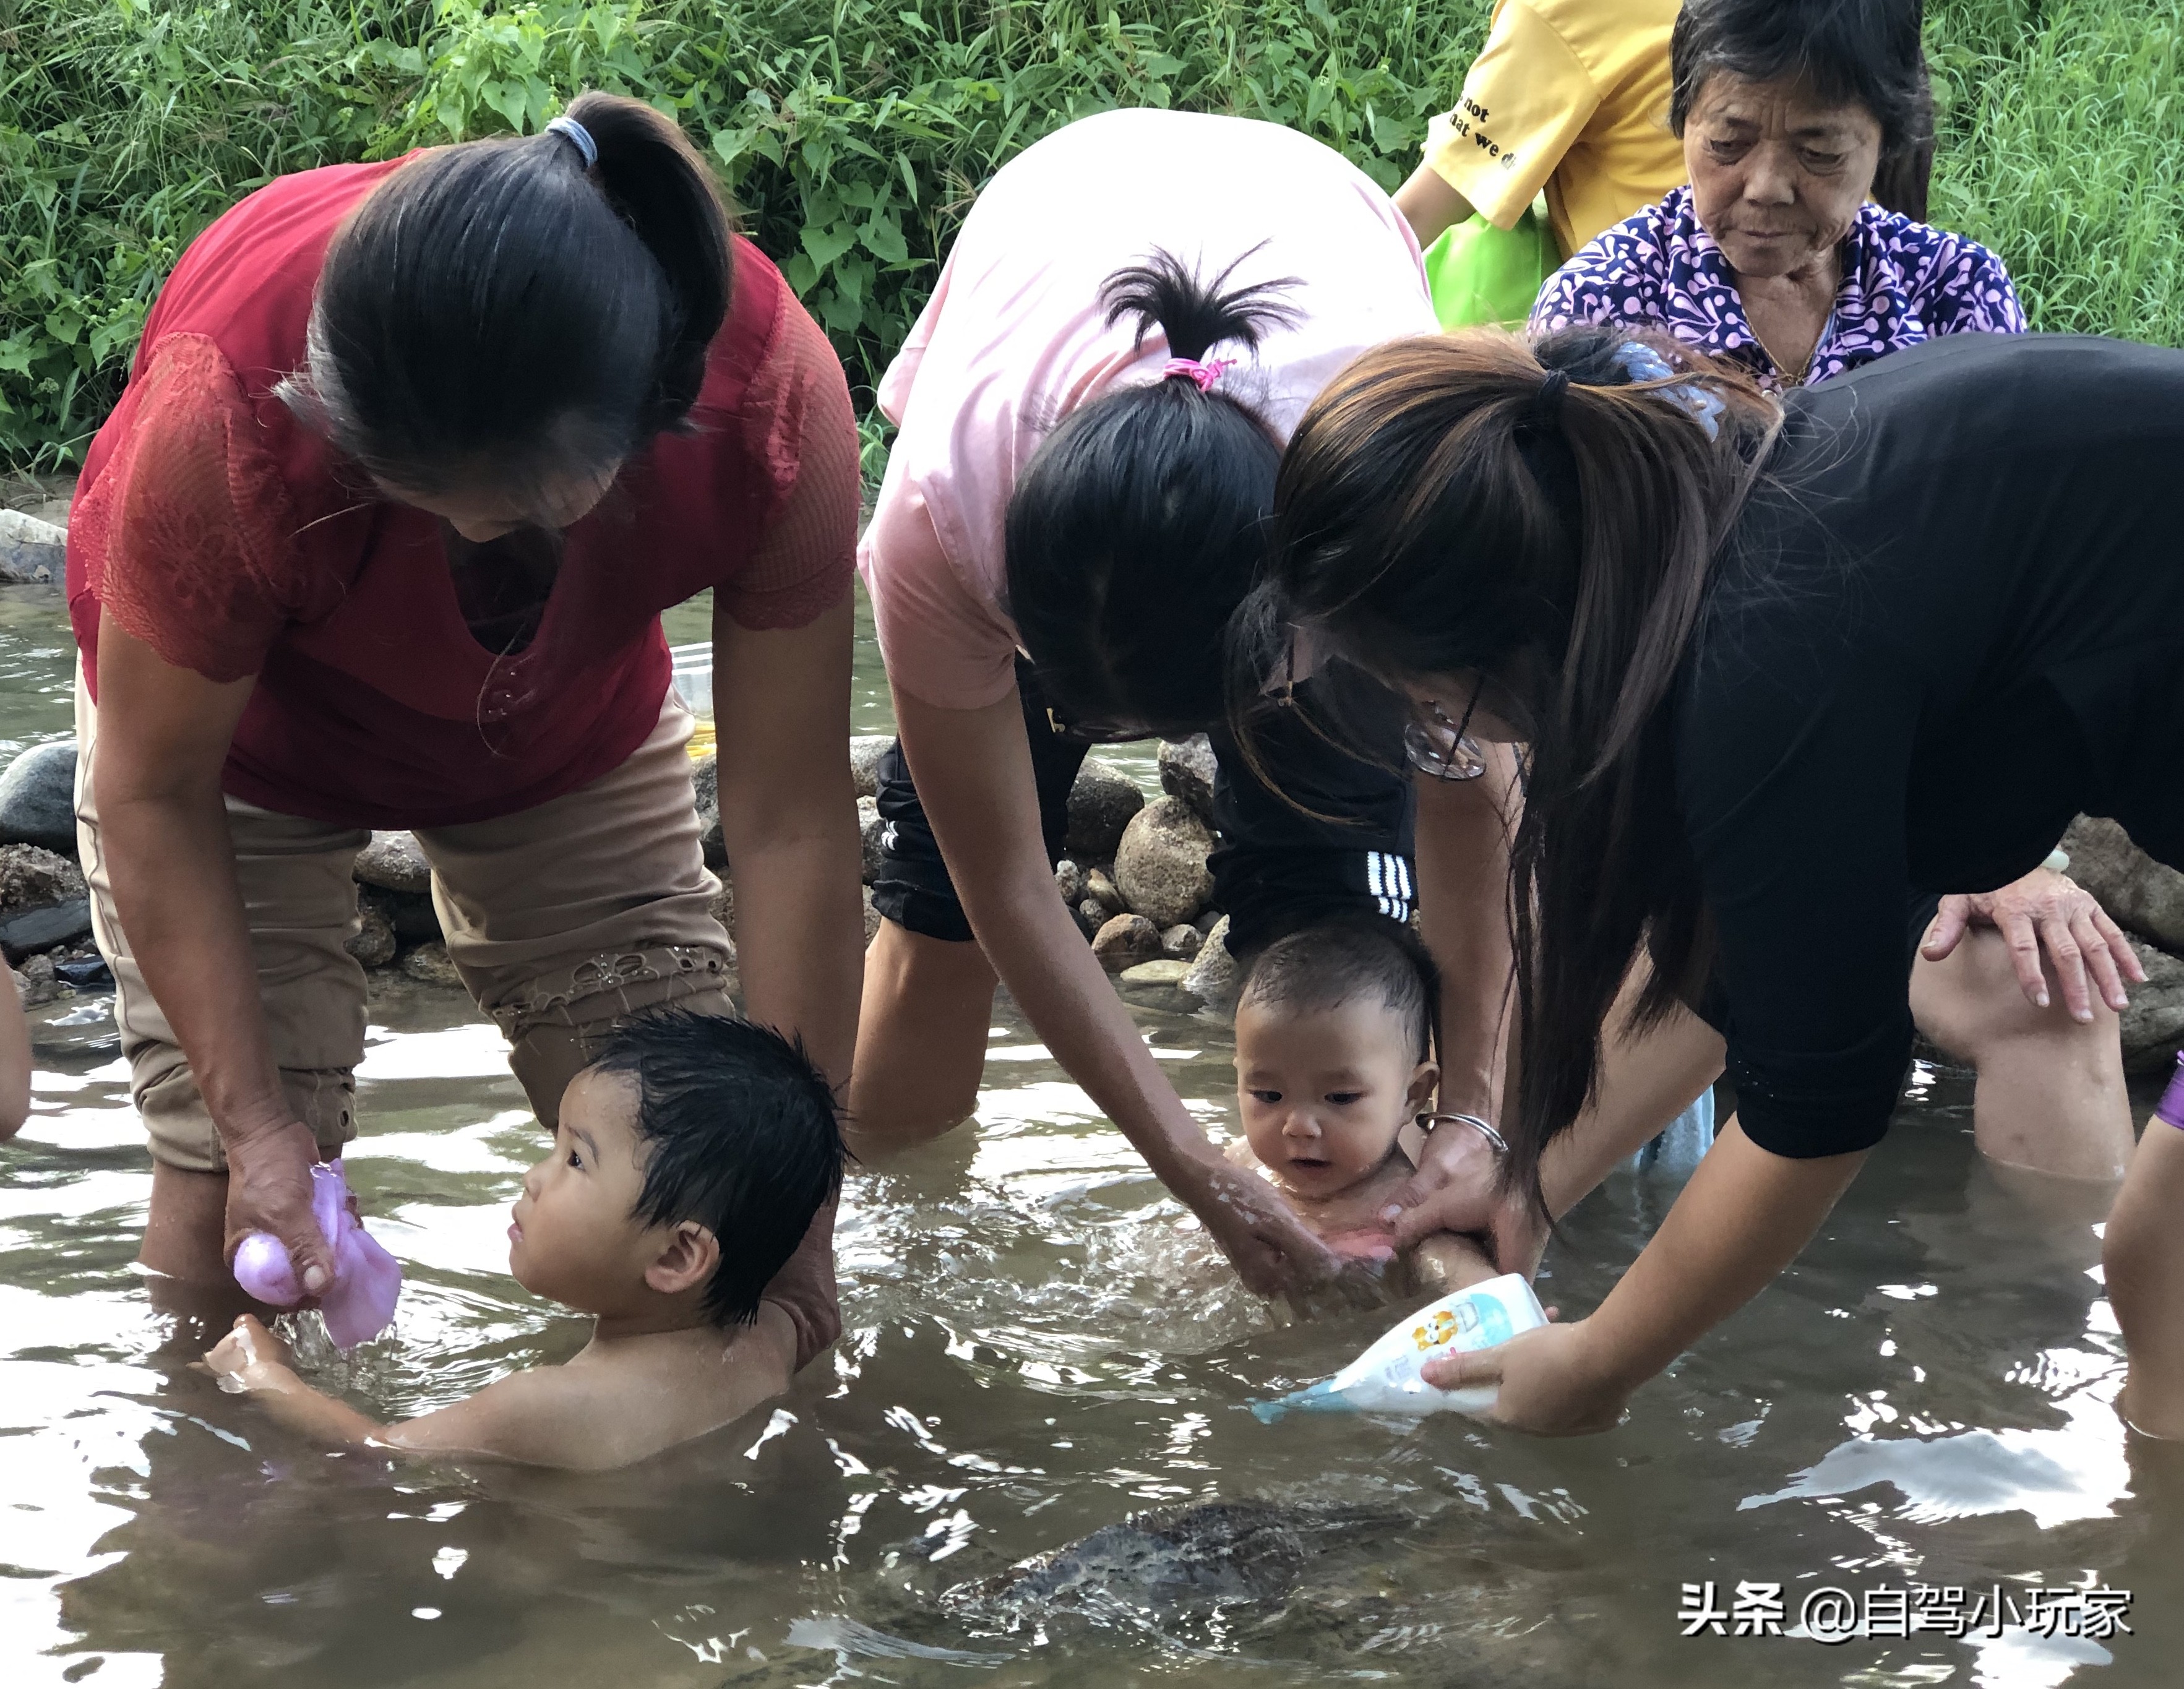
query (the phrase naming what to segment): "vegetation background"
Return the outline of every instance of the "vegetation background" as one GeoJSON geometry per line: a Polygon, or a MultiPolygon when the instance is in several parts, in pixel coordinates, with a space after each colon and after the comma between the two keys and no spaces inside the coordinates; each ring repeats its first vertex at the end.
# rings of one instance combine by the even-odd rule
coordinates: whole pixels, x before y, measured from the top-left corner
{"type": "MultiPolygon", "coordinates": [[[[635,93],[677,117],[712,155],[756,238],[825,325],[864,399],[924,299],[956,226],[981,184],[1016,151],[1079,114],[1140,103],[1236,113],[1290,124],[1338,148],[1391,189],[1414,164],[1429,114],[1450,104],[1485,31],[1491,0],[0,0],[0,465],[48,472],[70,468],[114,399],[159,283],[192,237],[238,198],[280,173],[496,132],[536,131],[582,87],[635,93]]],[[[2184,12],[2144,0],[1927,0],[1928,32],[1942,128],[1932,215],[1996,248],[2016,276],[2036,327],[2184,342],[2184,12]]]]}

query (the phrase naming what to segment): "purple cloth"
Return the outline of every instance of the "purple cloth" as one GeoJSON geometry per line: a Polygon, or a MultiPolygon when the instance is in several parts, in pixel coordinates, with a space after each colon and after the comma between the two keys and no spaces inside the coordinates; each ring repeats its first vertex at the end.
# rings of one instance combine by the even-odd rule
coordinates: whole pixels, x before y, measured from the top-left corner
{"type": "MultiPolygon", "coordinates": [[[[1697,220],[1687,184],[1599,236],[1547,279],[1529,323],[1534,335],[1585,322],[1657,327],[1710,354],[1741,362],[1770,390],[1780,390],[1783,378],[1751,329],[1723,251],[1697,220]]],[[[1843,280],[1806,379],[1814,384],[1938,336],[1964,332],[2022,333],[2029,326],[2005,268],[1994,254],[1974,241],[1906,218],[1864,203],[1844,242],[1843,280]]]]}

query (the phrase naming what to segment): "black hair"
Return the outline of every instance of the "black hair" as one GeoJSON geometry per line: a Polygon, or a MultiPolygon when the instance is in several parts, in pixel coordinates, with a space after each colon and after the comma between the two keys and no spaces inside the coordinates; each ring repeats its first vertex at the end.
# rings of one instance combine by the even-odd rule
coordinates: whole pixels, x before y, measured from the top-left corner
{"type": "Polygon", "coordinates": [[[1404,1020],[1418,1062],[1432,1059],[1440,1005],[1440,974],[1429,950],[1408,926],[1379,916],[1361,915],[1318,922],[1276,938],[1247,963],[1236,996],[1239,1006],[1253,1004],[1302,1012],[1330,1010],[1368,996],[1404,1020]]]}
{"type": "Polygon", "coordinates": [[[844,1152],[833,1093],[798,1041],[744,1019],[669,1009],[636,1017],[614,1033],[589,1070],[631,1075],[638,1089],[637,1132],[649,1151],[635,1217],[650,1226],[696,1220],[710,1229],[720,1245],[719,1263],[702,1299],[706,1315],[719,1325],[746,1324],[755,1319],[763,1290],[803,1240],[815,1217],[838,1189],[844,1152]]]}
{"type": "MultiPolygon", "coordinates": [[[[1208,389],[1180,375],[1112,392],[1070,415],[1045,441],[1022,472],[1007,507],[1005,528],[1008,610],[1046,694],[1070,723],[1135,727],[1180,738],[1207,726],[1222,711],[1218,645],[1223,625],[1251,587],[1261,564],[1280,448],[1267,423],[1224,379],[1208,389]]],[[[1279,297],[1295,278],[1226,287],[1253,248],[1207,282],[1164,250],[1107,277],[1100,293],[1109,324],[1134,317],[1139,346],[1156,329],[1175,359],[1203,360],[1223,346],[1252,349],[1272,327],[1296,319],[1279,297]]]]}
{"type": "Polygon", "coordinates": [[[1711,945],[1695,863],[1674,805],[1672,690],[1709,593],[1713,556],[1756,480],[1782,415],[1746,373],[1657,334],[1587,325],[1527,342],[1493,330],[1390,342],[1353,361],[1306,410],[1283,463],[1268,582],[1238,613],[1230,716],[1249,750],[1263,676],[1279,674],[1297,629],[1389,682],[1446,677],[1479,686],[1481,707],[1519,727],[1529,741],[1524,802],[1512,850],[1508,907],[1517,968],[1519,1068],[1506,1180],[1539,1203],[1539,1157],[1583,1110],[1598,1074],[1602,1025],[1641,945],[1655,966],[1635,1020],[1653,1024],[1702,978],[1711,945]]]}
{"type": "Polygon", "coordinates": [[[307,365],[280,386],[281,397],[338,449],[384,482],[417,495],[482,484],[522,498],[559,475],[599,473],[683,421],[702,387],[709,345],[725,317],[731,287],[731,217],[702,159],[671,120],[637,101],[592,92],[572,100],[566,112],[594,142],[596,164],[562,131],[479,141],[429,151],[394,170],[362,201],[328,245],[309,320],[307,365]]]}
{"type": "Polygon", "coordinates": [[[1923,0],[1686,0],[1672,29],[1669,125],[1680,137],[1701,88],[1718,72],[1756,82],[1793,77],[1825,102],[1859,103],[1881,129],[1880,162],[1872,192],[1883,207],[1924,220],[1934,143],[1933,107],[1928,69],[1922,50],[1923,0]]]}

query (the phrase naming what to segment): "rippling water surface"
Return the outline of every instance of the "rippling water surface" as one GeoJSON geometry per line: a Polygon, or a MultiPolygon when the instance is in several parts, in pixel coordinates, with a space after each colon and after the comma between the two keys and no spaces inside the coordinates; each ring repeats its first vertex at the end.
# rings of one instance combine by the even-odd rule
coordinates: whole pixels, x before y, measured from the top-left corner
{"type": "MultiPolygon", "coordinates": [[[[1262,1427],[1244,1404],[1334,1368],[1393,1318],[1387,1309],[1280,1318],[1253,1300],[1017,1019],[999,1017],[978,1123],[900,1164],[852,1175],[841,1217],[844,1339],[782,1402],[635,1471],[577,1476],[313,1452],[188,1368],[209,1335],[186,1310],[162,1310],[131,1265],[150,1175],[103,1001],[40,1010],[35,1118],[0,1159],[0,1683],[623,1686],[1418,1682],[1433,1685],[2160,1685],[2184,1681],[2176,1610],[2184,1586],[2184,1477],[2128,1447],[2108,1405],[2120,1376],[2092,1222],[2064,1192],[2005,1189],[1971,1152],[1966,1076],[1920,1069],[1888,1140],[1802,1263],[1643,1393],[1617,1433],[1568,1443],[1531,1442],[1445,1416],[1412,1425],[1309,1415],[1262,1427]],[[1782,1585],[1790,1619],[1812,1591],[1934,1586],[2021,1597],[2030,1586],[2131,1589],[2131,1636],[1914,1634],[1846,1642],[1680,1636],[1681,1586],[1713,1581],[1726,1607],[1739,1580],[1782,1585]],[[1108,1529],[1144,1510],[1195,1508],[1167,1536],[1108,1529]]],[[[397,1326],[347,1363],[306,1341],[313,1377],[383,1417],[439,1407],[515,1366],[563,1359],[583,1343],[584,1323],[525,1295],[505,1274],[504,1212],[540,1143],[496,1036],[460,999],[402,984],[375,995],[351,1181],[410,1278],[397,1326]]],[[[1652,1231],[1687,1168],[1673,1159],[1619,1176],[1572,1217],[1541,1287],[1548,1301],[1587,1310],[1652,1231]]],[[[64,733],[69,654],[56,594],[0,594],[0,750],[64,733]]],[[[1149,1001],[1143,1031],[1201,1119],[1225,1130],[1233,1084],[1226,1029],[1149,1001]]],[[[885,692],[869,661],[860,675],[860,728],[885,727],[885,692]]]]}

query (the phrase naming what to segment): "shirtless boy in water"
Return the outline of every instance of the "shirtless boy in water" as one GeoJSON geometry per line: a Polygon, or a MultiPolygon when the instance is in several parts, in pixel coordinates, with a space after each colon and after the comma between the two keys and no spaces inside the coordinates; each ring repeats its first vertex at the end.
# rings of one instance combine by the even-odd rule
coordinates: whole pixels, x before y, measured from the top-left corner
{"type": "Polygon", "coordinates": [[[833,1094],[799,1046],[749,1022],[668,1011],[632,1020],[566,1088],[552,1151],[527,1173],[510,1224],[511,1274],[529,1290],[595,1316],[592,1342],[567,1364],[519,1371],[445,1408],[389,1426],[310,1388],[292,1369],[278,1341],[248,1315],[205,1358],[210,1369],[256,1398],[278,1423],[326,1445],[373,1445],[410,1452],[480,1455],[545,1466],[600,1469],[629,1463],[730,1423],[787,1387],[795,1366],[796,1332],[788,1314],[762,1296],[839,1185],[843,1153],[833,1094]]]}
{"type": "MultiPolygon", "coordinates": [[[[1424,1139],[1416,1119],[1430,1108],[1440,1072],[1431,1056],[1438,985],[1431,959],[1407,928],[1364,917],[1307,928],[1274,941],[1250,962],[1240,988],[1235,1027],[1239,1101],[1245,1139],[1230,1151],[1239,1162],[1258,1166],[1288,1197],[1302,1220],[1340,1253],[1379,1263],[1396,1259],[1392,1232],[1379,1213],[1415,1170],[1411,1153],[1424,1139]]],[[[1445,1232],[1424,1240],[1407,1264],[1421,1286],[1445,1293],[1494,1277],[1498,1270],[1475,1240],[1445,1232]]]]}

